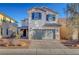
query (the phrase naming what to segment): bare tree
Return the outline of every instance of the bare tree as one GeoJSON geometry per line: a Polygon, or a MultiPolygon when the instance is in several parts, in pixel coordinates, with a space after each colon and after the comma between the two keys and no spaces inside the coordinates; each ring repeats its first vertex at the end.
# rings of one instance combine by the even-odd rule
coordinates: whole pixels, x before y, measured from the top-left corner
{"type": "MultiPolygon", "coordinates": [[[[77,3],[72,3],[74,4],[70,3],[72,4],[67,4],[66,12],[67,18],[67,25],[71,31],[71,35],[73,33],[73,29],[77,29],[79,33],[79,4],[77,3]]],[[[79,38],[79,37],[78,36],[78,38],[79,38]]]]}

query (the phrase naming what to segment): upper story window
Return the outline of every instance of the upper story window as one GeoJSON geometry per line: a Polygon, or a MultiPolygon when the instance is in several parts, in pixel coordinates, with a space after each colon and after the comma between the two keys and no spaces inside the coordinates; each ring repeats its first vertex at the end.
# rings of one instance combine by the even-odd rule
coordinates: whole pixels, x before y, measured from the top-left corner
{"type": "Polygon", "coordinates": [[[46,16],[46,20],[49,21],[55,21],[56,17],[55,19],[55,15],[49,14],[46,16]]]}
{"type": "Polygon", "coordinates": [[[42,14],[38,12],[34,12],[33,14],[32,12],[32,19],[35,20],[40,20],[42,18],[42,14]]]}

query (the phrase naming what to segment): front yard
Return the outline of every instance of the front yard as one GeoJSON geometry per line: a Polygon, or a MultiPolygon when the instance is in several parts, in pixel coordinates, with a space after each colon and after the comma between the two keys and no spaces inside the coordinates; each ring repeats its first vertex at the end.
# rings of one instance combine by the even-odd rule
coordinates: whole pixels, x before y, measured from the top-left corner
{"type": "Polygon", "coordinates": [[[26,48],[27,49],[31,48],[35,49],[33,48],[42,49],[67,49],[65,48],[74,49],[79,49],[79,40],[35,40],[21,39],[16,39],[18,40],[12,39],[0,39],[0,48],[10,48],[14,49],[19,48],[26,48]]]}
{"type": "MultiPolygon", "coordinates": [[[[11,55],[11,54],[26,54],[28,55],[31,54],[31,55],[39,55],[39,54],[42,55],[42,54],[47,54],[48,55],[48,54],[51,54],[51,55],[54,54],[55,55],[55,54],[58,55],[59,54],[59,55],[62,55],[62,54],[79,54],[79,48],[78,49],[75,49],[75,47],[72,46],[72,43],[71,46],[68,46],[64,44],[68,44],[68,42],[70,42],[70,41],[65,41],[65,40],[64,41],[61,41],[61,40],[24,40],[24,39],[12,40],[13,43],[11,45],[8,45],[9,46],[1,45],[1,43],[3,43],[3,41],[5,42],[10,41],[8,39],[2,39],[3,41],[0,40],[0,44],[1,46],[0,46],[0,54],[7,54],[7,55],[10,54],[11,55]],[[15,44],[13,45],[14,42],[16,43],[16,42],[19,42],[20,44],[23,44],[23,45],[19,45],[17,44],[16,45],[15,44]],[[20,43],[20,42],[25,42],[25,43],[20,43]],[[15,42],[15,41],[17,41],[15,42]],[[73,47],[73,48],[72,47],[73,47]],[[71,48],[72,48],[72,49],[71,48]]],[[[10,42],[11,43],[11,42],[10,42]]]]}
{"type": "Polygon", "coordinates": [[[21,40],[17,39],[19,40],[11,39],[0,39],[0,48],[29,48],[30,42],[29,40],[23,40],[19,39],[21,40]]]}
{"type": "Polygon", "coordinates": [[[13,39],[3,39],[1,40],[0,41],[0,48],[13,48],[11,49],[16,48],[20,48],[33,49],[37,48],[38,49],[66,49],[68,47],[66,47],[62,44],[61,44],[60,40],[30,40],[26,39],[28,40],[24,39],[13,40],[15,39],[11,40],[13,39]]]}

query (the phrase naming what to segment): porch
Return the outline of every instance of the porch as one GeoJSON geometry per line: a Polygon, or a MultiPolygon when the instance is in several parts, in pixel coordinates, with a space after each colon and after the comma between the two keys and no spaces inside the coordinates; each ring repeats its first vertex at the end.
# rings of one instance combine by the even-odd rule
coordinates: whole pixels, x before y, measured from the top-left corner
{"type": "Polygon", "coordinates": [[[28,39],[28,26],[21,26],[23,27],[19,27],[18,29],[20,37],[20,38],[24,39],[28,39]]]}

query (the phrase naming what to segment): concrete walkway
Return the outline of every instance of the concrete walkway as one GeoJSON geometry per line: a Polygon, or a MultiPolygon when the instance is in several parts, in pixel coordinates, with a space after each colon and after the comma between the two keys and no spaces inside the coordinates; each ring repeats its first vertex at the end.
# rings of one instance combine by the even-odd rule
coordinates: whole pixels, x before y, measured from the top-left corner
{"type": "Polygon", "coordinates": [[[65,46],[64,45],[59,42],[61,41],[54,40],[56,41],[50,40],[38,40],[40,41],[36,40],[32,40],[31,43],[30,47],[27,49],[26,48],[20,49],[11,49],[7,48],[9,49],[1,48],[0,46],[0,55],[19,55],[17,54],[22,55],[70,55],[71,53],[71,55],[75,54],[79,54],[79,49],[70,49],[65,46]]]}

